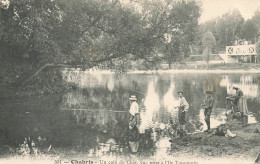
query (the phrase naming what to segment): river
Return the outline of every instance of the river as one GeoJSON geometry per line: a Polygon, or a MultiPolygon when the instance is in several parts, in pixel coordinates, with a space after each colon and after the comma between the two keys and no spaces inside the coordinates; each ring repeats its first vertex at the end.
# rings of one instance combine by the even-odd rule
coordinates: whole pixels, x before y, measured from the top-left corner
{"type": "Polygon", "coordinates": [[[178,97],[177,91],[182,90],[186,99],[190,106],[188,113],[188,122],[187,129],[189,133],[194,133],[203,131],[206,127],[204,120],[203,110],[199,108],[205,97],[205,90],[212,90],[215,101],[214,108],[211,117],[211,123],[213,128],[226,122],[226,112],[230,110],[230,106],[226,104],[226,97],[235,94],[232,86],[237,86],[243,91],[247,101],[250,113],[249,118],[249,123],[254,123],[260,121],[260,115],[259,111],[260,101],[259,94],[260,80],[260,74],[244,74],[234,73],[230,74],[204,73],[130,73],[118,79],[114,74],[86,72],[82,73],[75,72],[64,72],[64,80],[75,85],[74,90],[63,95],[52,95],[37,97],[24,97],[7,101],[1,102],[1,113],[0,118],[1,136],[1,144],[13,146],[19,148],[24,141],[26,137],[30,137],[35,142],[37,147],[52,147],[52,151],[58,148],[63,148],[83,152],[91,156],[99,156],[110,153],[119,154],[123,154],[128,152],[127,143],[128,112],[130,104],[129,98],[132,94],[137,96],[142,121],[140,129],[143,139],[140,145],[140,150],[145,154],[150,155],[155,154],[161,140],[168,141],[166,131],[170,117],[177,122],[177,110],[173,108],[178,97]]]}

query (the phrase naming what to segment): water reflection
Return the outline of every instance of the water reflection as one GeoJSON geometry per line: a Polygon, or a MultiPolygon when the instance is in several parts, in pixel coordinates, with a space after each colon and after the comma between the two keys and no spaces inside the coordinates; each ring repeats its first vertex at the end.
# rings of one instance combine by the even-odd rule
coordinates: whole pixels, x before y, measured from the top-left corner
{"type": "Polygon", "coordinates": [[[177,110],[173,108],[176,107],[178,104],[177,98],[175,96],[174,98],[174,93],[176,93],[174,80],[172,78],[171,83],[171,84],[167,93],[164,95],[163,104],[167,109],[169,112],[172,111],[171,113],[175,114],[177,111],[177,110]]]}
{"type": "Polygon", "coordinates": [[[149,81],[148,90],[144,101],[145,109],[146,109],[145,111],[141,113],[141,119],[142,121],[140,127],[141,131],[145,130],[143,129],[148,129],[148,127],[152,127],[152,126],[154,123],[156,116],[157,114],[158,116],[159,109],[160,107],[158,94],[155,91],[155,85],[156,79],[149,81]]]}
{"type": "Polygon", "coordinates": [[[250,97],[252,98],[257,97],[258,93],[258,83],[256,83],[256,78],[251,75],[241,75],[239,78],[239,80],[235,79],[232,79],[227,77],[226,79],[227,93],[230,94],[234,95],[235,93],[234,89],[233,91],[233,86],[235,86],[241,89],[246,97],[250,97]]]}
{"type": "Polygon", "coordinates": [[[177,122],[177,109],[173,109],[176,105],[177,91],[184,90],[184,95],[190,105],[188,113],[189,120],[187,124],[187,129],[189,133],[201,131],[206,128],[203,111],[200,107],[205,96],[203,92],[207,89],[214,90],[215,105],[211,117],[211,124],[213,128],[226,122],[226,108],[225,97],[235,92],[230,88],[236,85],[242,89],[247,99],[250,114],[248,119],[250,124],[260,121],[259,104],[260,106],[259,92],[258,88],[260,75],[222,74],[156,74],[152,75],[142,74],[130,74],[120,79],[116,79],[114,75],[110,74],[97,74],[76,71],[74,72],[64,73],[64,80],[73,83],[77,86],[74,90],[65,94],[61,97],[49,96],[38,101],[28,99],[27,101],[19,100],[21,103],[19,112],[15,112],[18,106],[14,104],[1,104],[1,109],[6,112],[1,114],[1,128],[8,133],[7,142],[16,145],[23,142],[24,138],[29,135],[33,138],[37,138],[41,136],[46,139],[46,144],[56,147],[70,147],[77,149],[78,147],[86,152],[91,156],[99,156],[116,153],[121,154],[128,153],[128,144],[127,140],[128,130],[128,122],[129,98],[133,93],[137,96],[142,120],[140,130],[141,135],[140,142],[140,152],[144,155],[159,155],[168,153],[170,147],[168,131],[169,127],[168,123],[170,118],[177,122]],[[25,113],[30,111],[30,115],[25,113]]]}
{"type": "MultiPolygon", "coordinates": [[[[259,97],[258,85],[257,75],[241,75],[237,74],[231,75],[212,75],[208,74],[202,75],[181,75],[177,74],[161,75],[154,75],[131,74],[121,79],[117,79],[112,75],[92,74],[88,72],[81,74],[81,78],[80,89],[74,92],[67,93],[63,98],[61,108],[72,109],[96,109],[119,110],[127,111],[129,107],[128,97],[132,94],[136,94],[140,105],[145,107],[141,111],[142,124],[141,125],[141,132],[155,124],[163,123],[166,124],[170,116],[176,119],[178,110],[173,108],[176,106],[177,90],[184,90],[185,96],[190,105],[189,116],[194,125],[194,120],[198,122],[198,118],[203,121],[200,106],[204,98],[204,92],[206,89],[210,89],[214,91],[215,105],[215,109],[226,109],[225,97],[231,94],[235,94],[235,92],[232,88],[234,85],[240,87],[243,91],[245,96],[248,97],[248,104],[251,108],[251,112],[256,113],[256,108],[259,103],[259,97]]],[[[213,110],[212,117],[212,123],[214,127],[224,122],[225,116],[221,110],[213,110]]],[[[259,116],[255,114],[252,114],[252,121],[254,119],[259,120],[259,116]]]]}
{"type": "MultiPolygon", "coordinates": [[[[231,87],[236,86],[240,87],[248,98],[249,109],[251,113],[249,116],[249,123],[254,123],[260,120],[259,112],[257,106],[260,105],[258,98],[259,93],[258,88],[259,84],[257,79],[259,75],[241,75],[237,74],[231,75],[216,74],[186,75],[177,74],[161,75],[130,74],[121,79],[117,79],[111,75],[102,75],[84,74],[81,80],[80,89],[74,92],[66,94],[63,98],[62,106],[68,109],[74,109],[78,106],[85,109],[97,109],[87,114],[81,113],[76,114],[78,124],[83,119],[86,125],[90,124],[102,133],[107,134],[114,145],[119,145],[119,147],[113,147],[123,153],[127,148],[127,142],[121,137],[127,135],[127,112],[129,108],[128,97],[132,94],[136,94],[141,108],[140,112],[141,118],[140,133],[146,137],[141,138],[143,145],[139,145],[141,150],[148,150],[153,147],[156,148],[155,156],[158,154],[166,153],[170,150],[169,135],[165,133],[168,129],[168,123],[170,118],[177,122],[177,109],[175,107],[177,103],[177,90],[183,90],[190,107],[188,114],[189,118],[187,125],[188,132],[191,133],[206,130],[206,125],[204,119],[204,110],[199,108],[205,96],[204,94],[205,90],[210,89],[214,91],[215,105],[211,117],[211,124],[212,128],[216,127],[226,122],[226,106],[225,97],[236,92],[231,87]]],[[[97,154],[105,150],[112,150],[111,143],[99,140],[99,147],[107,147],[93,151],[97,154]]]]}

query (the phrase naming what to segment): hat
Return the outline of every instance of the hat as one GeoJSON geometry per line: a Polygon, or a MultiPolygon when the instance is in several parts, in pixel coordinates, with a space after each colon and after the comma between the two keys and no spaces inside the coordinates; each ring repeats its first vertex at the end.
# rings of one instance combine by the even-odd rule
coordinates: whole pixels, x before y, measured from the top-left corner
{"type": "Polygon", "coordinates": [[[128,99],[133,100],[135,100],[136,102],[137,99],[135,95],[130,95],[132,96],[128,99]]]}
{"type": "Polygon", "coordinates": [[[237,87],[233,87],[233,89],[237,90],[239,88],[237,87]]]}
{"type": "Polygon", "coordinates": [[[206,94],[212,94],[212,91],[208,90],[207,89],[206,94]]]}
{"type": "Polygon", "coordinates": [[[182,93],[183,95],[183,91],[178,91],[178,94],[182,93]]]}

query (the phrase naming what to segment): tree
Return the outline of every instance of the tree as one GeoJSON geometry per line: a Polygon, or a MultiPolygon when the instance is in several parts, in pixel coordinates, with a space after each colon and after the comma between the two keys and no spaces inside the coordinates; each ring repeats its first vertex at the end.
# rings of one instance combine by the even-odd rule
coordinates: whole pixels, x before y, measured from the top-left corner
{"type": "Polygon", "coordinates": [[[220,51],[225,51],[226,46],[229,46],[234,45],[237,40],[241,39],[241,29],[244,22],[244,19],[238,10],[233,10],[222,15],[222,16],[206,22],[200,26],[200,30],[201,38],[202,39],[205,32],[210,31],[211,31],[214,36],[216,40],[216,46],[215,50],[217,54],[220,51]]]}
{"type": "Polygon", "coordinates": [[[244,39],[251,42],[251,43],[255,43],[256,41],[256,39],[258,31],[256,27],[254,22],[251,20],[247,20],[243,25],[241,29],[241,39],[244,39]]]}
{"type": "Polygon", "coordinates": [[[224,14],[220,20],[217,27],[218,35],[218,41],[217,43],[220,50],[224,51],[226,46],[229,46],[234,45],[235,42],[240,39],[241,35],[241,28],[244,22],[244,18],[243,18],[238,10],[234,10],[234,11],[224,14]]]}
{"type": "Polygon", "coordinates": [[[40,63],[56,60],[53,55],[57,54],[57,45],[53,39],[52,34],[54,27],[58,25],[59,21],[59,16],[58,9],[54,2],[54,1],[45,0],[41,1],[34,1],[26,0],[22,1],[16,0],[10,0],[8,6],[4,5],[0,5],[0,24],[2,31],[2,35],[0,35],[0,55],[2,59],[1,68],[4,76],[10,76],[15,78],[22,77],[25,72],[31,72],[42,64],[40,63]]]}
{"type": "Polygon", "coordinates": [[[174,62],[181,61],[180,44],[181,44],[179,38],[177,37],[173,37],[175,38],[172,38],[170,43],[166,44],[164,52],[164,60],[168,62],[169,68],[170,70],[171,68],[171,64],[174,62]]]}
{"type": "MultiPolygon", "coordinates": [[[[117,58],[125,61],[127,54],[132,54],[139,58],[145,58],[149,56],[151,43],[147,38],[147,33],[141,20],[141,15],[128,8],[124,8],[118,1],[108,2],[109,1],[79,0],[72,1],[68,0],[57,0],[53,1],[45,0],[41,1],[37,0],[27,0],[23,1],[15,0],[11,0],[8,7],[1,6],[0,10],[1,14],[1,27],[3,35],[1,35],[1,57],[14,67],[5,67],[9,70],[13,70],[20,77],[20,81],[29,81],[25,79],[29,79],[47,66],[57,66],[62,65],[74,67],[89,68],[93,67],[105,62],[112,62],[112,60],[117,58]],[[24,69],[19,69],[20,66],[24,69]]],[[[115,67],[111,64],[112,69],[121,67],[115,67]]]]}
{"type": "Polygon", "coordinates": [[[194,1],[178,1],[167,4],[166,8],[171,10],[165,12],[167,15],[162,17],[163,20],[167,16],[168,18],[165,26],[169,28],[164,32],[165,39],[164,37],[163,42],[161,47],[162,51],[161,51],[164,55],[164,59],[169,65],[169,69],[172,62],[183,62],[186,57],[190,56],[194,52],[194,48],[196,43],[196,39],[198,38],[198,20],[200,16],[200,4],[194,1]]]}
{"type": "Polygon", "coordinates": [[[185,57],[190,54],[190,48],[194,41],[196,34],[199,12],[200,8],[195,1],[181,1],[175,2],[166,0],[161,3],[157,1],[150,1],[142,0],[138,2],[129,2],[136,3],[142,8],[139,12],[132,6],[124,5],[118,0],[57,0],[53,1],[47,0],[10,0],[8,5],[0,5],[0,57],[5,65],[5,70],[4,75],[12,75],[6,71],[11,71],[14,77],[20,77],[16,80],[18,85],[27,83],[41,71],[47,67],[78,67],[83,70],[95,67],[104,67],[122,73],[127,71],[131,67],[130,62],[140,60],[145,62],[147,67],[152,69],[154,65],[160,62],[158,54],[162,52],[165,45],[165,35],[169,34],[175,37],[179,42],[180,56],[185,57]]]}
{"type": "Polygon", "coordinates": [[[216,45],[216,41],[215,38],[211,32],[206,32],[203,37],[203,40],[202,41],[204,49],[203,54],[203,58],[207,65],[207,69],[208,69],[208,65],[210,61],[210,56],[212,52],[212,50],[215,46],[216,45]]]}
{"type": "MultiPolygon", "coordinates": [[[[211,31],[215,38],[216,38],[216,40],[218,35],[216,29],[217,31],[216,27],[217,21],[218,20],[214,19],[212,20],[211,20],[199,25],[199,38],[197,43],[199,48],[199,54],[202,54],[204,50],[203,48],[204,48],[202,44],[202,41],[205,33],[209,31],[211,31]]],[[[218,51],[218,47],[215,47],[214,50],[218,51]]]]}
{"type": "Polygon", "coordinates": [[[256,42],[256,46],[257,60],[259,64],[260,62],[260,39],[259,37],[258,42],[256,42]]]}
{"type": "Polygon", "coordinates": [[[255,13],[254,14],[254,15],[251,20],[253,21],[255,26],[257,30],[257,34],[256,38],[258,38],[260,35],[260,6],[255,13]]]}

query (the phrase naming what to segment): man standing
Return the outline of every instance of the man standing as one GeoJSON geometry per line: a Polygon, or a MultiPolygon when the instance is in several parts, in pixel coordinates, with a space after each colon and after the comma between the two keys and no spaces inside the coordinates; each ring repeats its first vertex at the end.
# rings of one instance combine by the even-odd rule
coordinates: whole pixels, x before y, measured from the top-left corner
{"type": "Polygon", "coordinates": [[[136,96],[134,95],[132,95],[129,99],[131,102],[130,111],[129,109],[130,117],[130,121],[133,125],[138,127],[140,123],[139,109],[139,105],[138,105],[136,96]]]}
{"type": "Polygon", "coordinates": [[[131,150],[131,154],[136,154],[138,150],[139,144],[139,135],[138,128],[140,124],[139,107],[137,103],[137,99],[135,95],[132,95],[129,99],[131,102],[131,104],[129,112],[130,116],[129,125],[129,145],[131,150]]]}
{"type": "Polygon", "coordinates": [[[210,117],[214,103],[214,98],[213,100],[212,92],[210,91],[206,91],[206,97],[204,101],[204,104],[201,106],[204,110],[205,121],[207,125],[207,130],[203,131],[206,132],[211,132],[210,125],[210,117]]]}
{"type": "Polygon", "coordinates": [[[180,135],[181,137],[186,134],[185,128],[186,120],[186,114],[189,108],[189,105],[186,100],[184,96],[183,98],[183,91],[179,91],[178,93],[179,97],[178,102],[179,103],[178,106],[178,115],[180,126],[180,135]]]}

